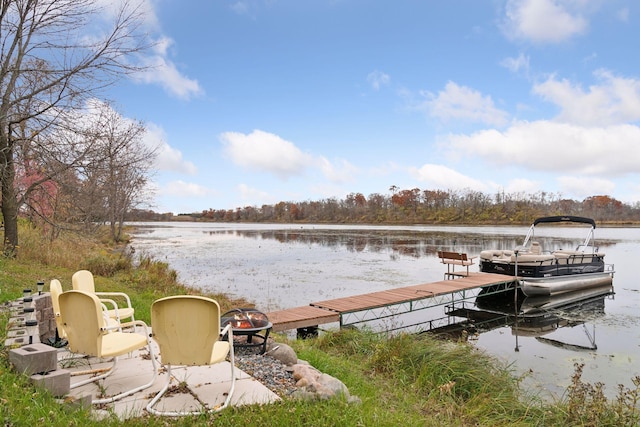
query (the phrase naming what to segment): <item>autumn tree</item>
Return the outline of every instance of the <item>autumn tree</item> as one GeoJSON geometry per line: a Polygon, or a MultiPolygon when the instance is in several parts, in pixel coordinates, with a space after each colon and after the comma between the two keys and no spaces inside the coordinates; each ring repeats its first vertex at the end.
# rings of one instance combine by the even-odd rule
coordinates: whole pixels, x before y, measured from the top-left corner
{"type": "MultiPolygon", "coordinates": [[[[139,70],[131,62],[131,56],[145,48],[146,37],[140,30],[142,16],[139,8],[131,6],[126,0],[115,10],[104,10],[99,6],[110,7],[114,5],[96,0],[5,0],[0,3],[0,186],[2,194],[1,210],[4,222],[4,253],[14,253],[18,243],[17,218],[28,193],[40,184],[36,179],[20,194],[17,187],[16,160],[21,156],[20,148],[44,132],[49,132],[59,124],[58,118],[67,112],[83,107],[86,100],[92,98],[102,89],[128,73],[139,70]],[[105,17],[110,17],[110,23],[104,26],[105,17]]],[[[37,158],[41,146],[34,143],[29,145],[37,158]]]]}

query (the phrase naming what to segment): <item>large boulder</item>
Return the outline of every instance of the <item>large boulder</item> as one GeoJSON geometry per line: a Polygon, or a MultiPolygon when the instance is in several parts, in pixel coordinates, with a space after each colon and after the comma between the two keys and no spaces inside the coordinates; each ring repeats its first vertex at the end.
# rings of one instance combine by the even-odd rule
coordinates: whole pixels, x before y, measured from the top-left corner
{"type": "Polygon", "coordinates": [[[321,372],[309,364],[303,363],[299,363],[292,366],[293,376],[298,388],[292,395],[296,398],[310,400],[318,399],[322,400],[337,397],[341,397],[351,403],[361,401],[356,397],[352,397],[344,383],[332,376],[321,372]]]}
{"type": "Polygon", "coordinates": [[[298,362],[297,355],[293,348],[286,344],[273,342],[275,343],[269,343],[266,353],[271,357],[278,360],[286,366],[290,366],[295,364],[298,362]]]}

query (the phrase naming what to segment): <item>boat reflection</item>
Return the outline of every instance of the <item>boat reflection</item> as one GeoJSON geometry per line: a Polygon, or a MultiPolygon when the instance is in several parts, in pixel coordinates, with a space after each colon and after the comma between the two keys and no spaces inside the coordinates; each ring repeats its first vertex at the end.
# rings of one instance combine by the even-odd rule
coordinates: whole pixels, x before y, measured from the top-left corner
{"type": "Polygon", "coordinates": [[[539,342],[574,350],[594,350],[598,347],[595,342],[595,320],[605,315],[605,300],[614,296],[614,290],[612,285],[570,292],[552,296],[525,297],[519,290],[516,296],[514,289],[500,294],[485,295],[481,292],[473,303],[447,307],[446,314],[458,320],[446,326],[432,329],[430,333],[451,338],[465,339],[497,328],[508,327],[516,338],[516,351],[518,347],[517,337],[535,337],[539,342]],[[589,345],[572,344],[544,336],[566,327],[580,327],[589,340],[589,345]]]}

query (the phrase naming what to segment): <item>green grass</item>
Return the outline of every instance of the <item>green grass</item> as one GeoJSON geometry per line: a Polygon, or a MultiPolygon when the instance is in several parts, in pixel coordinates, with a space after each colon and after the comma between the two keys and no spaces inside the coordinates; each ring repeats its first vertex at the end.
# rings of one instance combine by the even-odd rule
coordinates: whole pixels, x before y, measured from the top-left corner
{"type": "MultiPolygon", "coordinates": [[[[360,403],[349,403],[344,399],[305,402],[287,399],[267,406],[246,406],[227,409],[218,414],[176,419],[149,416],[128,421],[127,426],[199,425],[203,424],[269,426],[282,425],[295,426],[635,426],[640,422],[636,408],[638,403],[640,378],[634,380],[635,390],[620,388],[618,400],[606,401],[601,386],[581,382],[581,367],[577,366],[565,399],[556,403],[542,402],[521,392],[518,380],[509,369],[468,344],[439,341],[425,335],[400,335],[389,337],[368,331],[346,329],[313,339],[290,342],[300,357],[320,370],[341,380],[360,403]]],[[[167,295],[197,293],[194,289],[179,284],[173,271],[165,264],[148,258],[136,259],[118,249],[84,239],[76,243],[72,237],[61,238],[52,243],[39,240],[34,229],[23,232],[23,245],[17,259],[0,258],[0,303],[19,297],[26,286],[35,289],[36,280],[59,278],[65,289],[69,289],[73,271],[86,268],[96,272],[97,290],[123,291],[129,294],[136,309],[136,317],[149,323],[149,307],[154,300],[167,295]]],[[[8,363],[8,349],[0,347],[0,424],[9,425],[109,426],[122,424],[114,417],[99,421],[91,418],[89,411],[68,408],[58,403],[47,392],[35,389],[25,376],[14,373],[8,363]]],[[[221,295],[211,295],[225,308],[251,305],[244,301],[232,301],[221,295]]],[[[0,337],[3,343],[8,314],[0,311],[0,337]]]]}

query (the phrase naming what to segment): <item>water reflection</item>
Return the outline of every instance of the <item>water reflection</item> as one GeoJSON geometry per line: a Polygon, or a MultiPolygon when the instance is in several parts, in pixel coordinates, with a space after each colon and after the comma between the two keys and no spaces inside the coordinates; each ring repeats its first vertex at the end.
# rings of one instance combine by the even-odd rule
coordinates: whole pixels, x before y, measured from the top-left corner
{"type": "MultiPolygon", "coordinates": [[[[230,230],[207,230],[202,232],[210,236],[229,236],[257,240],[273,240],[283,244],[309,246],[320,246],[330,248],[343,248],[350,252],[363,252],[382,253],[390,251],[396,255],[409,256],[416,258],[435,256],[438,250],[447,250],[475,254],[486,248],[505,250],[511,250],[522,243],[522,237],[501,235],[497,236],[469,233],[462,236],[458,233],[400,230],[391,231],[387,229],[377,230],[348,230],[340,229],[332,230],[302,228],[298,230],[283,229],[269,230],[259,230],[255,229],[245,230],[240,229],[230,230]]],[[[537,236],[536,240],[540,243],[544,251],[550,251],[568,249],[573,249],[583,241],[575,238],[561,238],[537,236]]],[[[597,246],[604,247],[614,244],[614,242],[606,241],[596,242],[597,246]]]]}
{"type": "MultiPolygon", "coordinates": [[[[577,291],[551,296],[526,297],[519,290],[517,299],[514,289],[510,289],[498,294],[489,294],[483,289],[475,300],[448,306],[446,310],[449,320],[445,326],[436,327],[426,332],[442,337],[466,340],[498,328],[509,328],[516,340],[515,344],[517,350],[519,337],[534,337],[540,342],[574,350],[596,350],[595,335],[595,321],[605,316],[605,299],[613,299],[614,291],[612,285],[598,288],[577,291]],[[580,325],[588,339],[586,344],[566,342],[564,338],[558,339],[546,337],[563,328],[573,328],[580,325]]],[[[578,330],[577,335],[584,334],[578,330]]]]}

